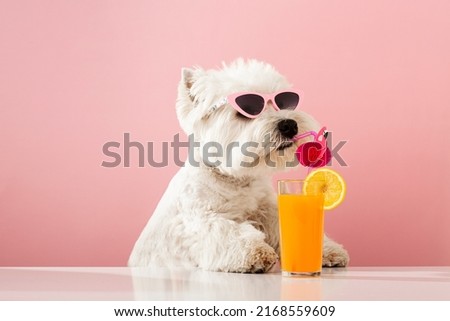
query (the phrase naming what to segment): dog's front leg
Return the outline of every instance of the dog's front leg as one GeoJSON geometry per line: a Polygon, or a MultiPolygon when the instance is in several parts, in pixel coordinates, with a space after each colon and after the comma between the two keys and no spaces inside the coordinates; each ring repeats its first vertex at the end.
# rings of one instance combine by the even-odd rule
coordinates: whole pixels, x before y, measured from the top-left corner
{"type": "Polygon", "coordinates": [[[275,250],[278,255],[280,255],[279,238],[279,228],[278,211],[276,203],[268,201],[269,202],[263,202],[258,209],[256,217],[253,221],[257,223],[255,226],[257,229],[262,231],[265,235],[265,241],[275,250]]]}
{"type": "Polygon", "coordinates": [[[198,219],[189,220],[186,227],[190,230],[191,244],[190,249],[191,259],[197,262],[199,267],[207,270],[229,272],[252,273],[258,273],[267,272],[277,262],[278,256],[273,248],[265,242],[265,234],[247,222],[240,223],[227,219],[223,218],[218,215],[209,215],[200,220],[198,219]]]}

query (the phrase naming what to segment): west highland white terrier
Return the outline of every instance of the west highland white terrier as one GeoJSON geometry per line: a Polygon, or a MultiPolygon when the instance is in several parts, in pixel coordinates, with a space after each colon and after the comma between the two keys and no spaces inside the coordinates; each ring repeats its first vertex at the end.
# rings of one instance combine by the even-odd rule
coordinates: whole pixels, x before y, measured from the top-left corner
{"type": "MultiPolygon", "coordinates": [[[[287,80],[270,65],[259,61],[238,59],[229,65],[224,65],[221,70],[183,69],[178,91],[176,110],[181,127],[193,140],[189,159],[173,178],[154,212],[135,245],[128,262],[129,266],[172,266],[195,267],[213,271],[258,273],[269,271],[279,258],[279,232],[276,196],[271,181],[271,173],[298,165],[295,161],[295,151],[300,142],[291,141],[296,134],[319,129],[319,124],[309,115],[299,109],[293,110],[302,98],[291,87],[287,80]],[[237,93],[247,93],[238,97],[237,93]]],[[[349,260],[347,252],[343,247],[324,236],[323,266],[346,266],[349,260]]]]}

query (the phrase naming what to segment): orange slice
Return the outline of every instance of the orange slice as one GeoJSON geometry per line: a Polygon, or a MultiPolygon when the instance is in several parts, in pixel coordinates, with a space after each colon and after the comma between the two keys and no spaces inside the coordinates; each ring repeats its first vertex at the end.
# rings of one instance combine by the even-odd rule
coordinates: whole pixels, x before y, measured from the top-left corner
{"type": "Polygon", "coordinates": [[[344,200],[346,192],[346,184],[342,176],[335,171],[327,168],[321,168],[313,171],[306,177],[304,183],[303,188],[303,192],[305,195],[312,194],[317,194],[317,189],[321,189],[324,194],[324,210],[328,210],[336,208],[344,200]],[[320,184],[309,184],[312,182],[318,182],[316,181],[323,182],[320,184]]]}

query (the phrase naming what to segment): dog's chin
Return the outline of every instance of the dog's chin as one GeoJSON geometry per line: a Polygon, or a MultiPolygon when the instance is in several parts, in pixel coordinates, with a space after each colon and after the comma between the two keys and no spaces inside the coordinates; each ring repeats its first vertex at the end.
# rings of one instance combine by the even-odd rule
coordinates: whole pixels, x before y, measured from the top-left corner
{"type": "Polygon", "coordinates": [[[294,142],[290,141],[284,141],[286,142],[282,142],[277,148],[277,151],[280,151],[288,148],[294,145],[294,142]]]}

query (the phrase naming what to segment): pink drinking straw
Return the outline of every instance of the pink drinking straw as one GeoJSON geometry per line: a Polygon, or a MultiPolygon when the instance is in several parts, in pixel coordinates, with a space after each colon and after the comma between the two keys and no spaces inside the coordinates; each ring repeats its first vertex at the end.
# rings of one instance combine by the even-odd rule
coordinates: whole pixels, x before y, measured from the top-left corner
{"type": "Polygon", "coordinates": [[[313,141],[304,143],[298,146],[296,153],[297,158],[302,165],[308,168],[308,175],[313,168],[322,167],[328,164],[331,159],[331,153],[327,146],[325,137],[326,127],[322,127],[318,133],[314,131],[305,132],[305,133],[294,136],[292,140],[296,141],[309,136],[313,136],[314,140],[313,141]]]}

